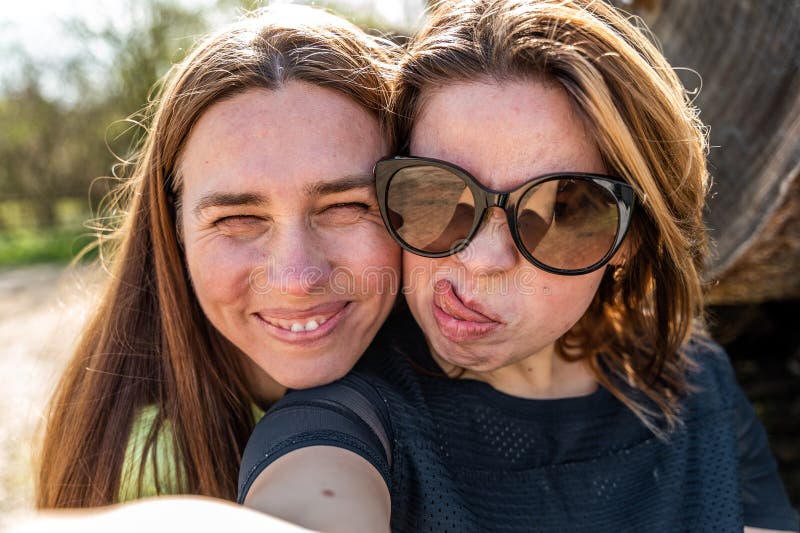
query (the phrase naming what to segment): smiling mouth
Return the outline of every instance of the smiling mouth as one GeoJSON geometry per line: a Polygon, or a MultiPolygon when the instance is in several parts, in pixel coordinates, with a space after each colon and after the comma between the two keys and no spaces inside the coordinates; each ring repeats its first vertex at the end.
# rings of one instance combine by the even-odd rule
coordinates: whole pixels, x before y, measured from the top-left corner
{"type": "Polygon", "coordinates": [[[339,301],[313,307],[304,310],[282,309],[275,309],[263,310],[253,315],[275,336],[285,341],[292,342],[312,341],[323,338],[333,331],[348,311],[352,302],[346,301],[339,301]]]}
{"type": "Polygon", "coordinates": [[[328,315],[318,315],[306,320],[282,320],[269,318],[262,315],[259,315],[263,320],[269,324],[288,331],[295,332],[300,332],[313,331],[317,329],[331,318],[335,313],[328,315]]]}

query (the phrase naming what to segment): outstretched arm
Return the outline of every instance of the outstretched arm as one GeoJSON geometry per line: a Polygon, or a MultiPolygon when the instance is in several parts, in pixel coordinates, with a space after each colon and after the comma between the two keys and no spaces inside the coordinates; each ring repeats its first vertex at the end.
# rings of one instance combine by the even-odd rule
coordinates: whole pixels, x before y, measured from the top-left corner
{"type": "Polygon", "coordinates": [[[147,531],[185,530],[195,532],[247,531],[251,532],[300,533],[309,531],[285,521],[268,516],[226,501],[203,497],[187,496],[171,496],[138,500],[134,502],[93,509],[81,509],[43,512],[11,528],[10,533],[49,533],[55,531],[66,533],[104,533],[110,531],[117,533],[139,533],[147,531]]]}

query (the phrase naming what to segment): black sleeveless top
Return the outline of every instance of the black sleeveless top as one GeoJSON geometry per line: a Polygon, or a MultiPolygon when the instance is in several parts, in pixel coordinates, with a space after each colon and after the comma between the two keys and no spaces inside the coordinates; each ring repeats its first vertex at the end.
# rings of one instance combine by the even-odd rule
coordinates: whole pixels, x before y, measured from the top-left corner
{"type": "Polygon", "coordinates": [[[688,377],[697,390],[682,401],[682,425],[663,439],[656,438],[629,409],[602,386],[586,397],[534,401],[507,395],[480,381],[446,379],[430,357],[421,332],[409,317],[394,318],[395,324],[385,329],[356,368],[341,380],[325,387],[287,393],[257,425],[248,443],[240,470],[239,499],[242,503],[252,481],[273,461],[294,449],[316,445],[338,446],[360,454],[382,474],[389,488],[392,503],[391,526],[393,531],[467,532],[472,531],[742,531],[743,525],[797,531],[799,523],[778,475],[763,428],[737,383],[727,357],[720,347],[710,342],[692,342],[690,351],[699,368],[688,377]],[[402,339],[386,339],[387,331],[403,331],[402,339]]]}

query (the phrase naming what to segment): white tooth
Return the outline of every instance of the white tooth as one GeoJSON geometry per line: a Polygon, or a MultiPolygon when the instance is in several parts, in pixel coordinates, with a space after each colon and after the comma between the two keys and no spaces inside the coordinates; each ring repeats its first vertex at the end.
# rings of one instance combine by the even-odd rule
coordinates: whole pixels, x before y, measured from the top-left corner
{"type": "Polygon", "coordinates": [[[291,327],[291,331],[294,332],[298,332],[305,331],[305,328],[299,323],[293,323],[291,327]]]}
{"type": "Polygon", "coordinates": [[[307,322],[305,326],[305,331],[311,331],[316,330],[319,326],[320,325],[316,321],[312,319],[307,322]]]}
{"type": "Polygon", "coordinates": [[[324,324],[327,320],[326,318],[320,318],[319,322],[319,326],[320,325],[324,324]]]}

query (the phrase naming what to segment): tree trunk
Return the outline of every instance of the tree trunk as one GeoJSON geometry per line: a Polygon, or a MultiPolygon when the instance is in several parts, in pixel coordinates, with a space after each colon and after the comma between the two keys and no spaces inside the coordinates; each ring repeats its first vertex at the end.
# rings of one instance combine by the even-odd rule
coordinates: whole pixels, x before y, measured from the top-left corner
{"type": "Polygon", "coordinates": [[[714,180],[705,217],[716,245],[708,279],[715,284],[709,296],[715,302],[751,302],[800,296],[800,122],[800,2],[782,0],[635,0],[613,2],[642,16],[663,46],[664,53],[674,67],[686,69],[678,72],[688,90],[692,90],[702,88],[696,98],[703,122],[710,125],[710,167],[714,180]]]}

